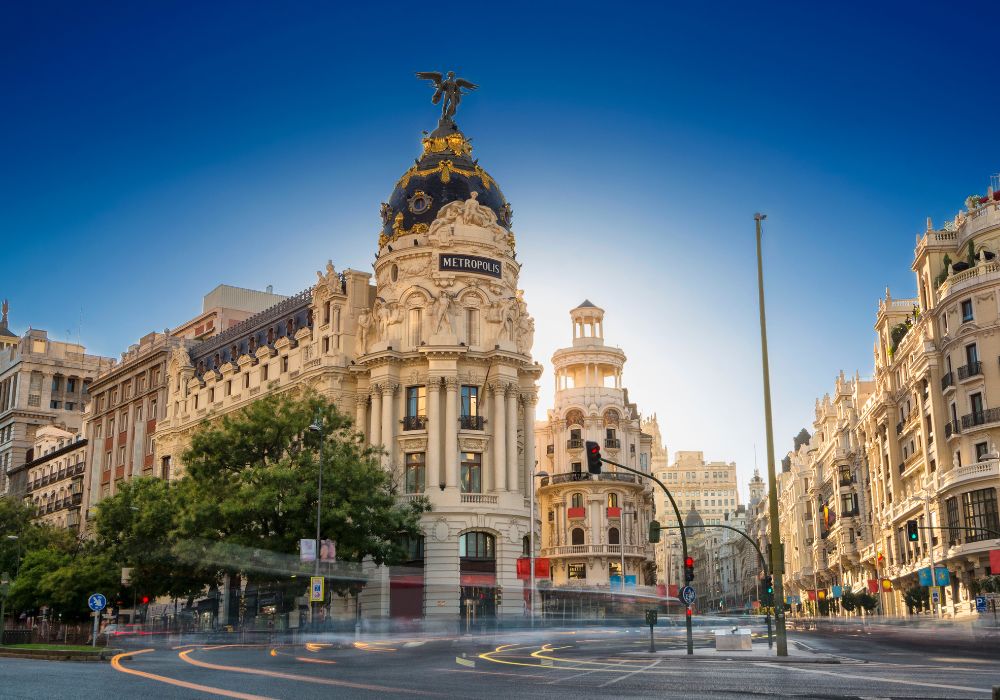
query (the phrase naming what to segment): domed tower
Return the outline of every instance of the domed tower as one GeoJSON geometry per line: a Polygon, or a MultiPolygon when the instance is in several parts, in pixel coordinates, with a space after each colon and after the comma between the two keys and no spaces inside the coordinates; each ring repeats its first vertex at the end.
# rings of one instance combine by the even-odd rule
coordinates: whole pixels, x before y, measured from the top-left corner
{"type": "Polygon", "coordinates": [[[766,486],[759,472],[759,469],[755,467],[753,475],[748,484],[749,488],[749,501],[750,505],[755,505],[763,500],[766,486]]]}
{"type": "Polygon", "coordinates": [[[423,140],[421,157],[403,173],[381,210],[382,225],[378,238],[370,305],[357,314],[351,369],[357,380],[357,425],[365,427],[369,443],[385,448],[384,463],[396,476],[406,499],[427,498],[433,508],[423,516],[424,539],[411,547],[415,558],[405,582],[392,583],[388,613],[448,620],[524,615],[523,582],[517,578],[517,562],[528,534],[528,487],[535,462],[533,434],[537,380],[542,368],[530,358],[535,325],[518,284],[520,265],[515,259],[510,209],[496,182],[472,156],[472,145],[448,114],[423,140]]]}
{"type": "Polygon", "coordinates": [[[585,468],[584,443],[589,440],[600,442],[605,457],[648,473],[654,438],[642,432],[637,407],[628,400],[627,390],[622,387],[622,372],[626,357],[622,349],[604,345],[604,310],[587,300],[569,312],[572,323],[572,346],[557,350],[552,357],[556,386],[554,405],[545,421],[536,425],[537,450],[544,455],[539,465],[550,474],[541,480],[538,492],[542,525],[542,556],[549,559],[555,586],[620,587],[623,565],[627,583],[652,584],[653,551],[647,540],[648,523],[652,518],[652,494],[648,481],[606,464],[600,475],[591,475],[585,468]]]}

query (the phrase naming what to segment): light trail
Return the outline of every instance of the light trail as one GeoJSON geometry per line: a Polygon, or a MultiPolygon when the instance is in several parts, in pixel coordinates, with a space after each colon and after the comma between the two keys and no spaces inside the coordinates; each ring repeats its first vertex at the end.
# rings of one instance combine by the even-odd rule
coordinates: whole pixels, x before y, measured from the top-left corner
{"type": "Polygon", "coordinates": [[[120,672],[145,678],[174,686],[215,695],[243,700],[276,700],[275,698],[232,691],[221,688],[203,685],[168,677],[128,668],[121,665],[121,659],[155,651],[151,648],[115,655],[111,660],[112,668],[120,672]]]}

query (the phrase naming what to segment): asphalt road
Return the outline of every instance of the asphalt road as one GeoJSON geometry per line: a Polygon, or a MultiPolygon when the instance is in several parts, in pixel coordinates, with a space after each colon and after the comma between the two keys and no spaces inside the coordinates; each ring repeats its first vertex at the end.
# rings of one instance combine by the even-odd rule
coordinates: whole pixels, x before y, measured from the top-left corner
{"type": "Polygon", "coordinates": [[[709,698],[795,697],[804,698],[990,698],[992,684],[1000,685],[1000,647],[997,640],[951,638],[938,632],[936,640],[924,631],[892,628],[796,630],[789,633],[798,660],[780,663],[764,656],[762,648],[751,658],[714,652],[707,630],[697,630],[695,657],[683,655],[683,629],[657,629],[657,654],[648,654],[648,629],[587,628],[574,630],[509,633],[501,636],[436,638],[396,637],[360,641],[326,638],[309,645],[201,645],[136,647],[131,659],[119,659],[113,664],[80,664],[0,658],[0,698],[288,698],[292,699],[405,697],[498,698],[608,697],[709,698]]]}

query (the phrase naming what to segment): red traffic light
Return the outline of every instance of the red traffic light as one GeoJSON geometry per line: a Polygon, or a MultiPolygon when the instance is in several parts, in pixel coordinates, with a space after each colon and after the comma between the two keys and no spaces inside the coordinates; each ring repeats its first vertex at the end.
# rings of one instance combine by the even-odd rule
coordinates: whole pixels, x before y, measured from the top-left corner
{"type": "Polygon", "coordinates": [[[692,568],[694,567],[694,561],[692,557],[687,557],[685,560],[685,567],[692,568]]]}
{"type": "Polygon", "coordinates": [[[689,607],[687,607],[686,611],[686,615],[689,617],[693,616],[692,615],[692,609],[689,607]]]}
{"type": "Polygon", "coordinates": [[[148,604],[150,599],[149,598],[148,596],[143,596],[141,600],[142,604],[148,604]]]}

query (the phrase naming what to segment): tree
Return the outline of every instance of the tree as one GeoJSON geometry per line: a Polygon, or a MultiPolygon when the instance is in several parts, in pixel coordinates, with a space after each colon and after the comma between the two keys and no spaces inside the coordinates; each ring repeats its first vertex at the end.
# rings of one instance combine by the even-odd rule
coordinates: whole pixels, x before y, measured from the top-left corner
{"type": "Polygon", "coordinates": [[[180,497],[182,490],[161,479],[149,477],[126,482],[115,495],[99,502],[94,528],[98,548],[117,570],[127,567],[131,569],[130,588],[135,595],[187,597],[218,581],[214,571],[186,563],[179,555],[181,547],[177,535],[177,514],[181,507],[180,497]]]}
{"type": "Polygon", "coordinates": [[[869,614],[873,612],[878,608],[879,600],[877,596],[867,591],[861,591],[857,596],[858,605],[864,609],[869,614]]]}
{"type": "Polygon", "coordinates": [[[842,594],[841,599],[841,607],[848,612],[853,612],[858,608],[859,602],[858,598],[852,591],[845,589],[842,594]]]}
{"type": "MultiPolygon", "coordinates": [[[[280,394],[267,396],[244,408],[203,425],[193,436],[190,447],[182,457],[188,473],[177,486],[181,491],[179,533],[193,542],[225,543],[243,548],[295,555],[299,538],[314,538],[320,449],[323,467],[322,538],[336,540],[338,560],[356,562],[369,559],[378,564],[393,564],[405,560],[404,538],[419,536],[419,514],[429,508],[424,498],[411,503],[398,503],[398,489],[390,474],[378,464],[378,451],[365,446],[363,436],[351,430],[351,421],[326,399],[312,392],[300,395],[280,394]],[[309,429],[315,420],[322,429],[320,434],[309,429]]],[[[251,576],[259,581],[278,580],[283,574],[260,570],[251,576]]],[[[235,572],[245,568],[234,562],[221,562],[220,569],[235,572]]],[[[331,587],[342,591],[347,585],[331,581],[331,587]]]]}
{"type": "Polygon", "coordinates": [[[921,586],[913,586],[904,592],[904,601],[910,613],[916,612],[920,612],[926,609],[930,609],[930,598],[928,588],[921,586]]]}

